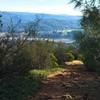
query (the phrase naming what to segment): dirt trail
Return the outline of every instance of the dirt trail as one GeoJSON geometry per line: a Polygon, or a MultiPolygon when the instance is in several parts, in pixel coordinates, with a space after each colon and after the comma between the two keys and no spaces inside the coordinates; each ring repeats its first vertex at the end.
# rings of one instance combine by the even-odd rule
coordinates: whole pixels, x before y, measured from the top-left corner
{"type": "Polygon", "coordinates": [[[34,100],[100,100],[100,75],[97,74],[93,72],[89,72],[83,67],[85,66],[79,65],[75,65],[71,66],[68,66],[65,70],[54,75],[52,75],[46,79],[45,78],[42,82],[42,88],[40,90],[33,99],[34,100]]]}

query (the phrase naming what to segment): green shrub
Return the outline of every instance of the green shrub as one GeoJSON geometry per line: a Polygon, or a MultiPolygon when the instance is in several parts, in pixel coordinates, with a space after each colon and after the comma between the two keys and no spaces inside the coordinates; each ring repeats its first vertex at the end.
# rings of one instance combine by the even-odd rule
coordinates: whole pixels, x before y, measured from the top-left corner
{"type": "Polygon", "coordinates": [[[68,53],[64,54],[66,55],[66,61],[73,61],[74,59],[74,55],[73,57],[72,53],[68,53]]]}
{"type": "Polygon", "coordinates": [[[66,46],[62,43],[58,43],[56,47],[55,48],[54,54],[57,59],[57,61],[59,65],[63,65],[66,60],[66,53],[65,55],[66,51],[66,46]]]}
{"type": "Polygon", "coordinates": [[[5,79],[1,81],[3,82],[0,82],[0,100],[28,100],[33,94],[34,93],[39,90],[40,86],[40,82],[41,84],[40,79],[40,78],[29,75],[30,76],[21,76],[5,79]]]}
{"type": "Polygon", "coordinates": [[[28,63],[32,64],[30,65],[32,68],[33,69],[48,69],[53,66],[57,67],[55,66],[57,66],[57,61],[55,60],[58,60],[54,57],[52,49],[53,45],[52,47],[51,44],[48,42],[49,43],[41,41],[37,41],[37,42],[30,44],[28,44],[27,47],[26,45],[24,49],[23,49],[25,53],[24,52],[25,56],[26,58],[27,56],[28,63]]]}
{"type": "Polygon", "coordinates": [[[98,7],[94,6],[88,6],[86,7],[88,8],[84,9],[83,14],[83,16],[81,20],[82,29],[85,29],[81,32],[76,34],[76,37],[77,47],[79,47],[80,51],[84,58],[84,60],[83,58],[84,63],[89,70],[96,71],[100,71],[100,9],[98,7]]]}
{"type": "Polygon", "coordinates": [[[55,57],[53,53],[52,52],[49,56],[49,58],[51,62],[50,61],[51,65],[50,63],[51,68],[57,68],[59,66],[57,62],[57,58],[55,57]]]}
{"type": "Polygon", "coordinates": [[[81,33],[76,35],[78,36],[77,39],[77,43],[79,44],[79,48],[82,55],[82,59],[88,70],[96,71],[100,71],[100,55],[99,57],[100,53],[100,48],[99,50],[100,46],[100,37],[98,36],[97,36],[90,34],[85,34],[81,33]]]}
{"type": "Polygon", "coordinates": [[[26,63],[30,62],[28,61],[30,60],[26,58],[27,56],[25,58],[23,51],[23,49],[20,49],[17,51],[18,48],[16,42],[14,45],[11,41],[7,41],[6,39],[3,41],[1,41],[0,48],[0,75],[3,76],[14,76],[12,75],[16,73],[17,74],[22,74],[27,68],[26,63]],[[5,45],[5,47],[2,47],[2,45],[5,45]]]}
{"type": "Polygon", "coordinates": [[[84,56],[84,62],[88,69],[91,70],[100,71],[100,48],[99,50],[100,46],[100,38],[94,37],[88,37],[88,38],[84,40],[86,41],[82,41],[81,44],[82,44],[80,48],[82,53],[84,56]]]}
{"type": "Polygon", "coordinates": [[[78,54],[77,60],[84,61],[84,56],[82,54],[78,54]]]}

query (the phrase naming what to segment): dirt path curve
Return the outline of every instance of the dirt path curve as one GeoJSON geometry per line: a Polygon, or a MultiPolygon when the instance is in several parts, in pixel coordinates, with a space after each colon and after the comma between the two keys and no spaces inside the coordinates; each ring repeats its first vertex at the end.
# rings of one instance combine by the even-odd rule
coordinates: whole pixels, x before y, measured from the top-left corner
{"type": "Polygon", "coordinates": [[[48,78],[42,81],[42,88],[40,90],[33,99],[34,100],[100,100],[100,75],[97,74],[92,72],[88,72],[84,67],[84,66],[80,65],[82,66],[76,65],[72,65],[74,66],[68,66],[65,70],[54,75],[49,76],[48,78]]]}

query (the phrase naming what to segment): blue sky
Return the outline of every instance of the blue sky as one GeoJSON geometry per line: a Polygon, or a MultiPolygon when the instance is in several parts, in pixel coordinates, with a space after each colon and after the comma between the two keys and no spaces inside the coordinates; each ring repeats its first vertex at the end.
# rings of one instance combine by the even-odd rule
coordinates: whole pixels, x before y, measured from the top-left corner
{"type": "Polygon", "coordinates": [[[25,12],[30,12],[41,13],[56,14],[61,14],[76,15],[81,15],[81,11],[80,13],[79,9],[74,9],[74,6],[72,4],[68,4],[68,0],[0,0],[0,11],[10,11],[25,12]]]}

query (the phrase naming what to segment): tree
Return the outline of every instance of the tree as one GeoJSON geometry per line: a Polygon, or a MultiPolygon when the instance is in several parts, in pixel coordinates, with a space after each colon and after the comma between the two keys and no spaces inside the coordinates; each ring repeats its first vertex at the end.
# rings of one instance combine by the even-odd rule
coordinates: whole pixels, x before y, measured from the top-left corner
{"type": "Polygon", "coordinates": [[[84,7],[88,6],[99,6],[100,2],[100,0],[71,0],[70,3],[74,3],[75,4],[75,8],[80,7],[86,8],[84,7]]]}
{"type": "Polygon", "coordinates": [[[80,0],[82,1],[77,0],[73,0],[70,2],[75,2],[75,7],[83,7],[83,16],[81,20],[81,25],[83,29],[83,32],[78,33],[76,36],[76,41],[80,50],[84,57],[84,60],[83,60],[87,68],[90,70],[100,71],[100,7],[99,9],[100,0],[80,0]]]}
{"type": "Polygon", "coordinates": [[[38,18],[36,21],[35,19],[33,23],[32,23],[34,27],[33,26],[30,30],[29,28],[30,31],[32,28],[32,32],[28,31],[27,30],[27,34],[24,38],[20,38],[20,35],[16,36],[16,29],[21,22],[21,20],[18,20],[15,24],[11,18],[10,24],[8,26],[8,33],[4,33],[6,34],[0,36],[0,75],[1,77],[4,76],[5,73],[5,76],[9,76],[7,75],[13,76],[13,74],[18,73],[16,74],[21,74],[23,72],[27,69],[30,69],[26,67],[28,66],[25,66],[23,62],[28,62],[28,59],[25,59],[28,57],[25,57],[25,56],[22,49],[23,49],[23,48],[26,44],[27,42],[28,44],[28,38],[33,31],[33,35],[35,31],[35,36],[37,33],[36,34],[37,30],[37,28],[36,28],[38,24],[39,20],[38,22],[38,18]]]}
{"type": "Polygon", "coordinates": [[[41,20],[41,17],[40,19],[37,15],[36,17],[33,21],[28,23],[24,26],[25,34],[27,34],[27,36],[33,38],[37,38],[35,37],[39,34],[38,33],[39,24],[41,20]]]}

